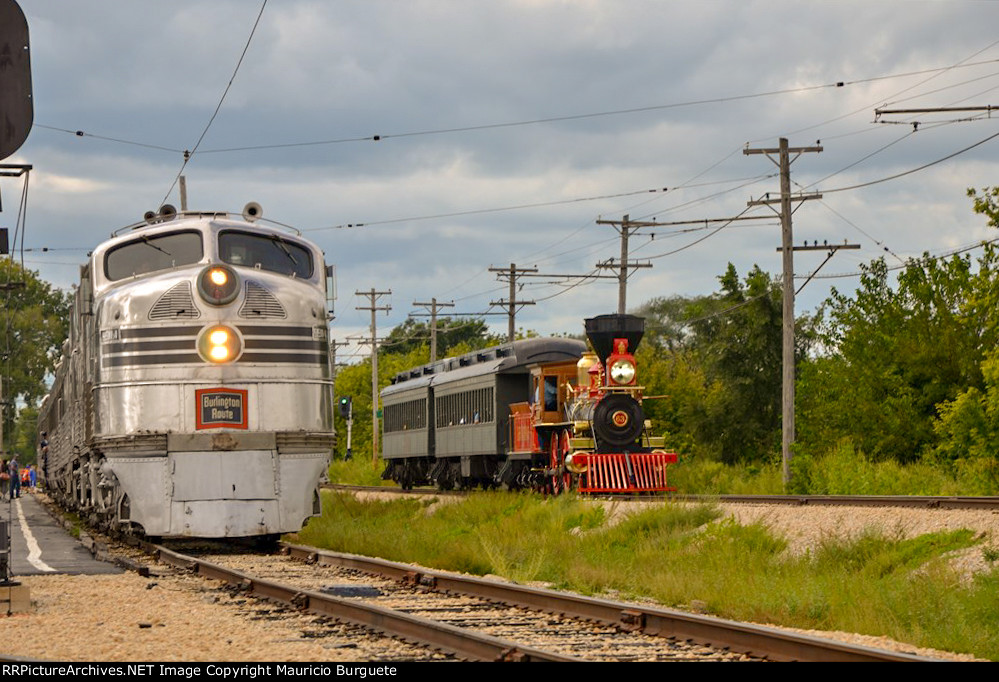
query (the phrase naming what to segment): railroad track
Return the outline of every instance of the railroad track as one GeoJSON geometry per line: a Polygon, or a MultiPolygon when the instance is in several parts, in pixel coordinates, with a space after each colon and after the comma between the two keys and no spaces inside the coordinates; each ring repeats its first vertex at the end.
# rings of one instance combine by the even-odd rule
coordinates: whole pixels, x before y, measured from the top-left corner
{"type": "Polygon", "coordinates": [[[337,621],[358,625],[428,647],[428,661],[441,653],[465,660],[512,661],[635,661],[756,660],[841,661],[929,661],[926,657],[880,650],[704,616],[657,608],[577,596],[490,580],[455,575],[372,558],[318,551],[314,548],[283,545],[284,556],[199,550],[198,557],[161,546],[145,546],[159,561],[225,583],[251,596],[281,603],[337,621]]]}
{"type": "MultiPolygon", "coordinates": [[[[611,495],[588,495],[586,499],[611,499],[617,501],[646,501],[658,499],[669,499],[678,501],[788,505],[795,506],[828,506],[906,507],[930,509],[990,509],[999,510],[999,496],[859,496],[837,495],[700,495],[654,494],[632,495],[615,494],[611,495]]],[[[462,495],[468,493],[461,491],[439,491],[435,488],[417,488],[407,491],[391,486],[369,486],[326,484],[325,488],[332,490],[390,493],[402,495],[462,495]]]]}

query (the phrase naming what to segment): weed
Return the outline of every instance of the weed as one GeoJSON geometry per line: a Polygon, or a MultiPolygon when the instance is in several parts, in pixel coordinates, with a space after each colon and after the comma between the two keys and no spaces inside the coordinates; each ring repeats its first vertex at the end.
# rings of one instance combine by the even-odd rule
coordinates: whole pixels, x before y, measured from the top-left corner
{"type": "MultiPolygon", "coordinates": [[[[697,603],[702,611],[728,618],[803,628],[834,629],[891,637],[920,646],[932,646],[999,659],[999,565],[969,583],[960,581],[944,559],[947,553],[982,542],[966,529],[906,538],[899,532],[885,534],[870,530],[851,540],[826,539],[816,550],[800,556],[786,553],[786,541],[762,523],[743,525],[721,515],[715,506],[666,502],[631,513],[615,511],[614,523],[601,508],[585,504],[574,495],[547,498],[529,493],[478,493],[454,503],[435,505],[433,514],[426,514],[427,503],[411,499],[361,502],[349,494],[324,494],[324,516],[311,520],[300,535],[303,542],[323,547],[478,574],[492,573],[522,582],[539,581],[586,594],[612,593],[626,599],[641,596],[669,606],[697,603]]],[[[993,564],[999,559],[999,549],[985,547],[982,554],[993,564]]]]}

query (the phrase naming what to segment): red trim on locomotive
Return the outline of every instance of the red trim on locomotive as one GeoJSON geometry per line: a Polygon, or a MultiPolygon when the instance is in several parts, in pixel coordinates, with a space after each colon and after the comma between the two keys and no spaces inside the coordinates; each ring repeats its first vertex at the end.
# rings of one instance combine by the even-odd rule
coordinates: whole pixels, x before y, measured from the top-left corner
{"type": "MultiPolygon", "coordinates": [[[[570,379],[565,376],[563,364],[539,365],[533,373],[535,386],[543,386],[546,379],[559,376],[559,393],[566,395],[566,413],[553,422],[537,404],[519,403],[511,405],[511,453],[528,453],[548,455],[543,464],[550,491],[557,494],[571,486],[583,493],[619,493],[676,491],[667,483],[666,466],[677,462],[677,454],[651,448],[642,425],[633,451],[598,452],[597,441],[591,424],[589,435],[579,434],[593,446],[573,452],[570,441],[574,438],[577,424],[568,413],[570,403],[586,406],[587,418],[592,420],[596,405],[610,395],[629,395],[640,407],[642,387],[638,383],[638,368],[628,338],[613,338],[612,353],[602,362],[597,362],[585,370],[590,385],[573,385],[584,377],[570,379]],[[617,383],[611,376],[615,363],[631,363],[623,369],[634,373],[628,379],[617,383]],[[549,442],[549,452],[541,453],[540,443],[549,442]],[[571,453],[571,471],[565,462],[571,453]]],[[[617,429],[634,428],[632,415],[624,409],[615,409],[606,418],[617,429]]]]}

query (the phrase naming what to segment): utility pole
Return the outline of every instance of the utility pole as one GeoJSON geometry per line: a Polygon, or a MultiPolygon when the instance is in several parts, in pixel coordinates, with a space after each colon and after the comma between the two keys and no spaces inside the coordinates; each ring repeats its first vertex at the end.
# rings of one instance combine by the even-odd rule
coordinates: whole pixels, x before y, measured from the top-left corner
{"type": "Polygon", "coordinates": [[[621,221],[612,221],[598,220],[596,224],[608,224],[613,225],[619,229],[621,236],[620,264],[615,265],[613,259],[596,264],[596,267],[603,269],[615,269],[619,271],[618,278],[619,283],[618,302],[618,314],[626,314],[626,298],[628,271],[629,267],[634,268],[651,268],[652,264],[648,262],[641,263],[628,261],[628,250],[629,233],[645,225],[645,223],[630,222],[629,215],[625,215],[621,221]]]}
{"type": "Polygon", "coordinates": [[[437,313],[439,308],[448,307],[454,308],[454,303],[438,303],[436,298],[432,298],[430,302],[413,302],[413,306],[418,306],[429,307],[431,322],[431,339],[430,362],[436,362],[437,356],[437,313]]]}
{"type": "Polygon", "coordinates": [[[537,273],[537,268],[517,268],[515,264],[511,263],[509,268],[489,268],[490,272],[503,273],[498,275],[498,279],[502,279],[505,276],[509,278],[509,300],[505,302],[502,298],[498,301],[491,301],[489,306],[499,306],[507,308],[508,320],[508,342],[513,342],[515,339],[515,317],[518,306],[535,305],[535,301],[525,301],[516,299],[516,281],[519,275],[525,273],[537,273]]]}
{"type": "MultiPolygon", "coordinates": [[[[782,445],[783,479],[785,486],[789,484],[791,476],[790,467],[792,456],[791,448],[795,439],[794,408],[795,390],[794,319],[793,248],[790,167],[792,160],[790,154],[795,153],[795,159],[803,153],[824,151],[821,146],[789,148],[787,138],[780,138],[778,148],[744,149],[744,154],[764,154],[780,168],[781,199],[777,200],[766,199],[749,202],[749,206],[780,203],[780,215],[782,230],[783,297],[782,332],[782,445]],[[778,160],[774,160],[772,154],[778,154],[778,160]]],[[[795,201],[821,198],[821,193],[794,196],[795,201]]]]}
{"type": "Polygon", "coordinates": [[[373,287],[369,292],[355,291],[355,295],[368,297],[370,302],[369,307],[356,307],[355,310],[369,310],[371,314],[370,336],[372,367],[372,464],[377,466],[378,454],[378,352],[378,344],[376,320],[376,311],[383,310],[387,313],[391,309],[391,305],[377,306],[376,304],[380,296],[391,295],[391,290],[385,291],[376,291],[373,287]]]}
{"type": "Polygon", "coordinates": [[[349,341],[336,342],[335,340],[331,339],[329,344],[330,348],[330,355],[331,371],[335,380],[337,369],[340,366],[336,361],[337,348],[350,345],[349,341]]]}
{"type": "MultiPolygon", "coordinates": [[[[981,106],[945,107],[910,108],[900,109],[895,109],[883,108],[875,109],[875,121],[883,123],[894,123],[912,125],[914,131],[918,130],[920,123],[919,121],[881,121],[881,116],[886,115],[904,115],[926,113],[967,113],[984,112],[987,118],[992,118],[992,111],[999,111],[999,106],[995,105],[985,105],[981,106]]],[[[982,118],[979,116],[971,118],[961,119],[963,122],[982,118]]]]}

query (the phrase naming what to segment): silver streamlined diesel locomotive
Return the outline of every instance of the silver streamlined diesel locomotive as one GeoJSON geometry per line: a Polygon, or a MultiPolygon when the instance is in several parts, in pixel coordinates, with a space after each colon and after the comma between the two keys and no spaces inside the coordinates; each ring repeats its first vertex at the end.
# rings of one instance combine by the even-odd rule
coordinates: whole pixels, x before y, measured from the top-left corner
{"type": "Polygon", "coordinates": [[[223,213],[176,212],[168,205],[98,246],[81,270],[69,330],[50,394],[43,402],[38,426],[48,444],[40,459],[43,480],[56,500],[107,528],[163,537],[226,537],[271,536],[299,530],[309,517],[320,513],[318,484],[325,477],[335,440],[333,425],[333,384],[327,328],[326,270],[321,250],[295,233],[258,224],[260,206],[249,203],[242,217],[223,213]]]}

